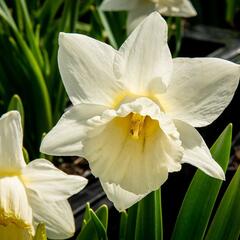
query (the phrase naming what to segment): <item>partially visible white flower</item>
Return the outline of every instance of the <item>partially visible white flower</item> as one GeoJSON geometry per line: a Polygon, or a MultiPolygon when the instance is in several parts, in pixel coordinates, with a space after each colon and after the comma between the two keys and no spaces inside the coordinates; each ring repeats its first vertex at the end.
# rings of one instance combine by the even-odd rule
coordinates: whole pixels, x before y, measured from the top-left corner
{"type": "Polygon", "coordinates": [[[67,200],[70,196],[80,191],[87,184],[87,180],[79,176],[68,175],[56,168],[53,164],[46,160],[42,159],[35,160],[26,165],[22,153],[22,144],[23,136],[19,112],[12,111],[3,115],[0,119],[0,240],[30,240],[33,236],[37,225],[42,222],[46,224],[47,237],[54,239],[63,239],[71,237],[75,231],[75,227],[72,210],[67,200]]]}
{"type": "Polygon", "coordinates": [[[188,17],[192,17],[197,15],[196,11],[189,0],[104,0],[100,7],[104,11],[124,11],[122,10],[128,11],[127,28],[129,33],[145,18],[152,12],[157,11],[164,16],[188,17]]]}
{"type": "Polygon", "coordinates": [[[93,174],[99,178],[108,196],[119,210],[129,207],[150,192],[158,189],[167,179],[170,172],[180,171],[182,163],[192,164],[211,176],[220,179],[224,179],[224,172],[211,156],[210,152],[203,139],[194,127],[200,127],[208,125],[218,117],[230,102],[238,85],[240,73],[239,65],[218,58],[180,58],[172,59],[167,43],[167,23],[156,11],[143,21],[132,33],[118,51],[106,44],[83,35],[61,33],[59,39],[60,46],[58,56],[59,67],[63,82],[69,97],[73,104],[72,108],[64,114],[55,127],[46,135],[41,145],[41,151],[50,154],[56,155],[83,156],[88,160],[93,174]]]}

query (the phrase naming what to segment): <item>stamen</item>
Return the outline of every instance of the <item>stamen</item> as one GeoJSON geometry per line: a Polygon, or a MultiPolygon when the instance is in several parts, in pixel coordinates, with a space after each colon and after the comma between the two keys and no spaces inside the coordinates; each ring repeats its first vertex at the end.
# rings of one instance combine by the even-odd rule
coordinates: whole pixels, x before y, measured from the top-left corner
{"type": "Polygon", "coordinates": [[[131,116],[130,122],[131,120],[130,127],[130,131],[129,131],[133,138],[136,139],[140,139],[138,138],[142,135],[144,128],[144,123],[146,116],[141,116],[141,115],[136,113],[132,113],[131,116]]]}

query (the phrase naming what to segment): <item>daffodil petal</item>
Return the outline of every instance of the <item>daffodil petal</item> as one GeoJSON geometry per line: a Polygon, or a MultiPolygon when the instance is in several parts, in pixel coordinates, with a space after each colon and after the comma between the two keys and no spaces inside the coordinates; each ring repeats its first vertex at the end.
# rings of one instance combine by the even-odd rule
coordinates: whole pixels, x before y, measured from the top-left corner
{"type": "Polygon", "coordinates": [[[56,201],[65,200],[71,196],[77,193],[85,187],[88,181],[84,178],[80,176],[70,175],[67,174],[55,167],[51,162],[44,159],[36,159],[28,164],[26,168],[22,171],[23,179],[25,179],[24,183],[27,188],[32,190],[36,192],[40,198],[46,201],[56,201]]]}
{"type": "Polygon", "coordinates": [[[193,6],[189,0],[174,0],[176,1],[170,0],[161,0],[163,1],[159,1],[158,7],[158,11],[163,15],[168,16],[189,17],[192,17],[197,15],[197,13],[193,6]]]}
{"type": "Polygon", "coordinates": [[[70,206],[67,200],[63,201],[52,202],[46,201],[42,201],[35,192],[29,190],[28,193],[29,201],[33,210],[33,216],[35,227],[40,223],[45,223],[46,225],[47,237],[51,239],[64,239],[69,238],[73,236],[75,231],[75,225],[72,211],[70,206]]]}
{"type": "Polygon", "coordinates": [[[32,226],[32,210],[29,204],[25,189],[22,183],[19,178],[20,177],[14,176],[6,176],[0,178],[0,223],[6,226],[6,227],[10,226],[10,229],[12,224],[15,224],[16,228],[21,232],[20,229],[23,229],[22,233],[30,236],[34,234],[34,230],[32,226]]]}
{"type": "Polygon", "coordinates": [[[131,192],[125,190],[118,185],[114,184],[104,183],[106,182],[101,182],[101,184],[108,198],[114,205],[117,210],[121,212],[130,207],[144,198],[147,194],[138,195],[131,192]]]}
{"type": "Polygon", "coordinates": [[[223,180],[225,179],[225,175],[222,169],[217,162],[213,159],[209,150],[203,139],[196,129],[189,125],[181,121],[177,120],[174,120],[175,124],[180,134],[180,138],[182,142],[182,145],[184,149],[184,154],[182,159],[182,163],[187,163],[197,167],[208,175],[215,178],[223,180]]]}
{"type": "Polygon", "coordinates": [[[161,113],[159,107],[149,99],[145,98],[140,98],[132,102],[124,104],[123,103],[117,111],[112,110],[104,112],[104,117],[109,114],[112,114],[112,120],[108,120],[104,127],[99,125],[100,131],[97,127],[90,131],[88,137],[83,142],[83,156],[89,161],[92,172],[104,182],[119,184],[124,189],[136,194],[143,194],[158,189],[164,183],[168,176],[168,172],[179,171],[181,168],[180,160],[182,156],[182,152],[181,143],[179,139],[179,135],[172,121],[163,113],[161,113]],[[133,138],[130,133],[131,125],[131,120],[130,113],[137,113],[142,116],[148,116],[144,122],[144,134],[137,139],[133,138]]]}
{"type": "Polygon", "coordinates": [[[103,114],[102,113],[105,109],[106,111],[106,107],[100,105],[88,104],[80,104],[74,106],[63,115],[57,124],[44,138],[41,144],[40,151],[49,154],[60,156],[80,156],[82,153],[82,140],[86,135],[90,127],[87,122],[90,118],[103,114]]]}
{"type": "Polygon", "coordinates": [[[117,78],[121,78],[130,91],[136,94],[146,94],[146,92],[157,92],[157,93],[165,91],[166,87],[169,83],[172,71],[172,60],[170,51],[167,44],[167,25],[165,21],[158,12],[154,12],[137,27],[119,49],[114,62],[114,71],[117,78]]]}
{"type": "Polygon", "coordinates": [[[117,97],[116,95],[123,89],[122,83],[116,80],[113,73],[113,62],[116,51],[111,46],[80,34],[74,34],[60,33],[59,38],[59,44],[58,61],[60,73],[65,87],[69,97],[73,104],[86,103],[91,103],[107,105],[113,105],[113,99],[117,97]],[[95,54],[91,54],[93,50],[95,54]]]}
{"type": "Polygon", "coordinates": [[[26,165],[23,157],[22,150],[22,146],[23,136],[21,124],[20,115],[17,111],[11,111],[1,116],[0,121],[0,160],[1,158],[0,165],[0,174],[1,176],[1,172],[8,172],[17,171],[19,170],[26,165]]]}
{"type": "Polygon", "coordinates": [[[135,7],[139,0],[130,0],[132,1],[126,0],[104,0],[101,5],[100,8],[101,10],[106,11],[115,11],[129,10],[135,7]]]}
{"type": "Polygon", "coordinates": [[[225,109],[232,99],[239,82],[240,72],[240,66],[225,60],[214,58],[195,58],[191,59],[187,58],[178,58],[174,60],[174,68],[172,80],[167,90],[167,92],[159,97],[162,106],[164,106],[164,110],[170,115],[170,117],[184,121],[195,127],[200,127],[208,125],[214,121],[222,112],[225,109]]]}

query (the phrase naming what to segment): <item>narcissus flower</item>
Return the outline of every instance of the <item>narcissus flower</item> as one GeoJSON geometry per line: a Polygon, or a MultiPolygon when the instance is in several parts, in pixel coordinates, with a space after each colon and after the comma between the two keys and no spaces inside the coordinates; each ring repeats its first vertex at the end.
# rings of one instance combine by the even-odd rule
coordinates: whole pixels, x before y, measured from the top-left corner
{"type": "Polygon", "coordinates": [[[26,165],[22,153],[22,142],[23,138],[19,112],[13,111],[2,116],[0,120],[0,236],[1,240],[31,240],[34,234],[34,227],[43,222],[46,224],[47,236],[53,239],[63,239],[71,237],[75,231],[75,226],[72,211],[68,202],[67,198],[78,192],[87,184],[87,180],[81,177],[68,175],[57,169],[49,161],[42,159],[35,160],[26,165]]]}
{"type": "Polygon", "coordinates": [[[201,136],[194,128],[208,125],[216,119],[230,102],[237,87],[240,73],[240,66],[222,59],[210,58],[180,58],[172,59],[167,43],[167,24],[159,13],[155,12],[145,19],[128,38],[118,51],[106,44],[83,35],[61,33],[59,39],[59,48],[58,59],[60,71],[66,90],[73,104],[72,108],[65,113],[54,128],[44,138],[41,147],[42,152],[55,155],[76,155],[85,157],[89,162],[92,173],[100,179],[109,198],[114,202],[116,207],[121,210],[130,206],[148,193],[159,188],[168,179],[168,173],[180,171],[182,163],[188,163],[197,167],[210,176],[220,179],[224,179],[224,172],[211,156],[209,150],[201,136]]]}
{"type": "Polygon", "coordinates": [[[192,17],[197,15],[196,11],[189,0],[104,0],[100,7],[103,11],[124,11],[122,10],[128,11],[128,15],[127,24],[128,32],[132,31],[139,23],[153,11],[157,11],[161,14],[165,16],[188,17],[192,17]]]}

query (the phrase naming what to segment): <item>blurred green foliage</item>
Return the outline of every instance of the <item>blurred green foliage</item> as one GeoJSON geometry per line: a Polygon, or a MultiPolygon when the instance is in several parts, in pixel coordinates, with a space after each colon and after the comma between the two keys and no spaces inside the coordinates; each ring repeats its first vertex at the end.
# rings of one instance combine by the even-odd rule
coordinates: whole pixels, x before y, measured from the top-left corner
{"type": "Polygon", "coordinates": [[[59,32],[78,32],[93,36],[101,40],[105,40],[100,15],[95,6],[95,1],[58,0],[54,1],[50,0],[16,0],[10,1],[0,0],[0,43],[1,47],[0,56],[0,112],[1,114],[10,109],[16,104],[15,109],[24,111],[25,119],[25,145],[32,159],[39,156],[39,146],[43,133],[49,131],[60,117],[67,105],[68,101],[59,73],[57,64],[58,36],[59,32]],[[15,93],[19,97],[11,99],[15,93]],[[10,108],[7,108],[10,102],[10,108]]]}
{"type": "Polygon", "coordinates": [[[240,14],[240,0],[226,0],[226,20],[233,25],[234,25],[234,19],[235,21],[236,14],[240,14]]]}
{"type": "Polygon", "coordinates": [[[231,28],[239,30],[240,24],[239,25],[240,11],[240,0],[192,0],[192,2],[198,13],[197,17],[192,19],[191,18],[191,22],[200,24],[204,24],[218,27],[231,28]]]}

